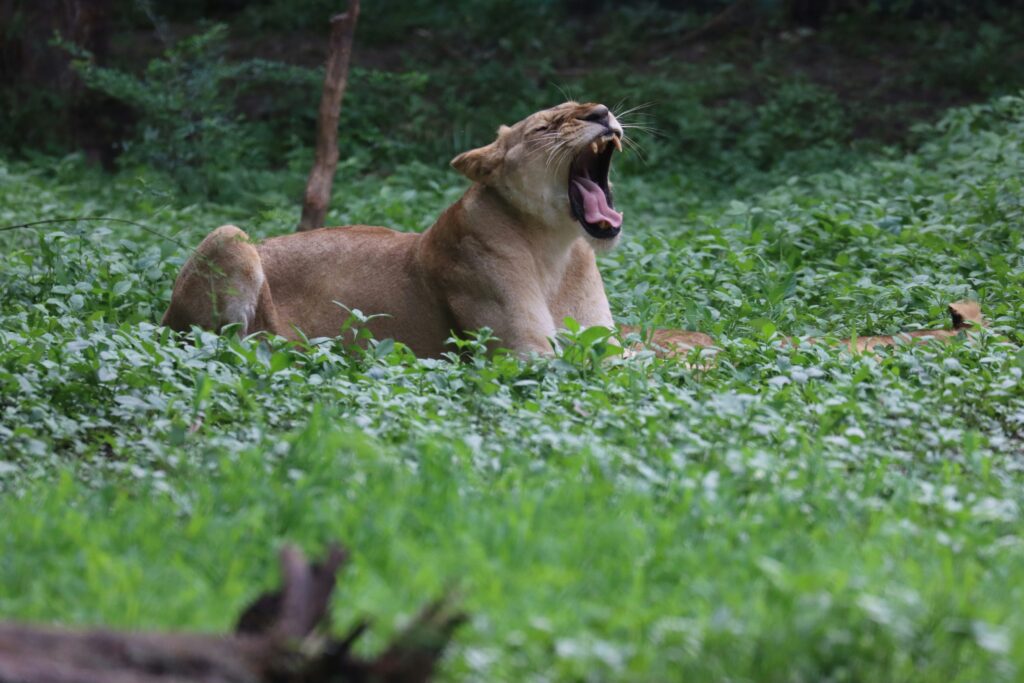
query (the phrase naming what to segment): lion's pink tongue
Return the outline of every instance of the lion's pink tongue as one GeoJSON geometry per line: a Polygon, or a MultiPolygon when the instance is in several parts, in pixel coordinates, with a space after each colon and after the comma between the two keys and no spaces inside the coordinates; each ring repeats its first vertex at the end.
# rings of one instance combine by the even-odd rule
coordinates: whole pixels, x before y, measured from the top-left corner
{"type": "Polygon", "coordinates": [[[585,220],[591,224],[599,224],[603,221],[616,228],[622,225],[622,214],[614,210],[608,205],[605,194],[598,184],[588,178],[579,177],[572,180],[582,196],[585,220]]]}

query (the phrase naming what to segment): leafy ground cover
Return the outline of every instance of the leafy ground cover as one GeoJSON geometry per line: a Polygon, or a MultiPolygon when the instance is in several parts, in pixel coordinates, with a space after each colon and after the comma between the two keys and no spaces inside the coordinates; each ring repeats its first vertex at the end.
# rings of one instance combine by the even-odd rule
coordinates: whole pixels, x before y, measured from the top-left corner
{"type": "MultiPolygon", "coordinates": [[[[626,159],[616,193],[628,216],[628,239],[601,262],[612,307],[622,322],[701,329],[718,337],[723,351],[709,369],[651,357],[607,360],[603,335],[570,333],[553,359],[485,358],[468,341],[466,362],[418,360],[384,340],[365,354],[345,353],[343,339],[299,347],[200,333],[184,345],[156,325],[186,250],[214,225],[234,221],[261,238],[294,228],[297,172],[251,172],[232,201],[190,203],[146,173],[101,177],[73,158],[0,163],[0,224],[60,216],[106,215],[141,221],[171,240],[134,225],[99,221],[1,233],[0,280],[0,615],[11,618],[154,628],[225,629],[240,606],[275,579],[268,547],[291,539],[316,552],[329,539],[342,538],[355,555],[339,596],[341,626],[366,611],[380,620],[364,647],[375,649],[430,595],[455,587],[472,616],[444,667],[447,680],[1014,681],[1024,672],[1024,545],[1020,534],[1024,470],[1024,337],[1024,99],[1006,97],[949,112],[915,150],[850,154],[827,129],[797,152],[723,176],[659,159],[655,140],[648,164],[626,159]],[[826,345],[781,345],[780,335],[879,334],[944,324],[947,301],[979,298],[992,326],[975,340],[856,356],[826,345]]],[[[423,229],[464,187],[463,180],[432,165],[408,163],[387,177],[363,176],[342,184],[330,221],[423,229]]]]}

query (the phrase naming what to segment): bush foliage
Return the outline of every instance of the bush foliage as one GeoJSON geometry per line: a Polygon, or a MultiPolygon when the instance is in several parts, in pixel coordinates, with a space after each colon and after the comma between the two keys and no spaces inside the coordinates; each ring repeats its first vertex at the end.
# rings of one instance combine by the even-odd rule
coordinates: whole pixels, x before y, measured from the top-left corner
{"type": "MultiPolygon", "coordinates": [[[[389,3],[368,3],[359,38],[376,50],[400,29],[413,47],[399,64],[356,63],[342,117],[343,158],[328,222],[424,230],[466,187],[446,163],[453,154],[489,140],[496,126],[571,95],[616,105],[637,145],[615,161],[616,200],[627,216],[624,244],[599,259],[613,313],[623,323],[708,331],[722,348],[715,361],[617,356],[607,330],[568,328],[554,357],[529,360],[483,353],[488,332],[462,340],[449,358],[420,361],[392,340],[374,340],[364,353],[348,349],[359,317],[339,325],[339,337],[301,345],[195,330],[182,341],[157,325],[181,263],[208,230],[230,221],[260,239],[295,229],[320,74],[308,64],[255,58],[237,39],[241,31],[300,30],[307,17],[270,1],[232,10],[220,2],[154,4],[152,13],[179,22],[215,11],[232,27],[198,26],[133,65],[80,63],[83,80],[137,112],[115,175],[101,173],[75,154],[55,158],[27,150],[0,157],[0,226],[68,216],[117,217],[0,232],[0,617],[139,628],[219,629],[274,577],[269,548],[290,539],[312,552],[338,537],[354,551],[335,609],[339,630],[367,612],[380,617],[366,648],[377,648],[427,596],[455,586],[472,616],[445,663],[442,680],[666,681],[674,680],[1011,682],[1024,673],[1024,543],[1022,539],[1024,416],[1024,99],[1011,53],[1013,24],[959,13],[963,23],[873,24],[866,55],[861,14],[840,12],[814,34],[778,21],[706,47],[659,44],[707,19],[663,4],[624,4],[615,23],[593,32],[577,4],[521,2],[421,3],[420,15],[386,12],[389,3]],[[829,343],[784,343],[784,334],[834,338],[946,325],[948,302],[979,299],[990,327],[970,339],[855,355],[829,343]],[[484,38],[504,10],[520,12],[504,43],[484,38]],[[474,17],[466,42],[451,41],[452,17],[474,17]],[[971,96],[986,101],[937,111],[971,96]]],[[[922,11],[923,3],[863,3],[890,17],[922,11]]],[[[309,18],[334,9],[310,0],[309,18]]]]}
{"type": "MultiPolygon", "coordinates": [[[[834,141],[805,150],[830,170],[791,176],[756,170],[728,196],[704,195],[700,168],[665,173],[653,166],[618,180],[618,198],[631,217],[629,239],[601,262],[614,311],[623,321],[699,328],[716,334],[724,350],[706,370],[649,358],[605,360],[603,334],[570,333],[553,359],[485,358],[467,341],[468,360],[416,361],[399,345],[383,341],[354,356],[330,339],[305,347],[196,332],[184,346],[155,325],[180,262],[207,228],[230,219],[263,236],[292,229],[293,203],[277,178],[253,205],[189,204],[126,175],[112,182],[68,159],[46,172],[18,162],[3,166],[3,222],[54,214],[143,216],[173,241],[121,223],[69,223],[60,230],[7,232],[0,276],[1,518],[0,612],[13,617],[138,626],[217,628],[273,574],[265,547],[290,537],[312,547],[342,536],[356,551],[355,570],[343,586],[341,622],[371,610],[396,629],[423,595],[457,581],[474,618],[446,665],[446,678],[460,679],[664,680],[676,677],[811,680],[1013,681],[1022,669],[1024,557],[1020,540],[1022,385],[1024,245],[1021,241],[1024,98],[1008,97],[948,113],[915,151],[844,163],[834,141]],[[856,356],[827,345],[786,346],[778,335],[878,333],[943,324],[945,303],[965,296],[981,299],[992,325],[978,340],[856,356]]],[[[423,229],[463,186],[453,174],[411,164],[392,176],[350,182],[330,219],[423,229]]]]}

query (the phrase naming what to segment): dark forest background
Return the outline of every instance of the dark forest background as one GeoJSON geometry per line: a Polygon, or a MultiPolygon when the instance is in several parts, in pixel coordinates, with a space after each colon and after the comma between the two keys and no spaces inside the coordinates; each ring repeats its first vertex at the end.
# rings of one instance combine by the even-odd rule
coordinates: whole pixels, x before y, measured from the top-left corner
{"type": "MultiPolygon", "coordinates": [[[[751,169],[770,169],[798,150],[829,144],[905,144],[915,122],[933,120],[946,108],[1018,89],[1024,82],[1024,22],[1021,2],[931,0],[738,0],[583,2],[579,0],[477,0],[467,1],[391,0],[365,3],[357,31],[352,76],[341,121],[342,158],[352,172],[382,172],[411,160],[439,164],[469,146],[486,140],[496,125],[571,96],[622,101],[619,109],[650,104],[644,116],[661,138],[646,151],[654,169],[699,163],[711,180],[729,181],[751,169]]],[[[13,156],[82,154],[109,170],[144,166],[164,171],[185,191],[214,197],[224,189],[221,170],[304,168],[311,148],[329,16],[345,9],[337,0],[32,0],[6,0],[0,9],[0,147],[13,156]]]]}

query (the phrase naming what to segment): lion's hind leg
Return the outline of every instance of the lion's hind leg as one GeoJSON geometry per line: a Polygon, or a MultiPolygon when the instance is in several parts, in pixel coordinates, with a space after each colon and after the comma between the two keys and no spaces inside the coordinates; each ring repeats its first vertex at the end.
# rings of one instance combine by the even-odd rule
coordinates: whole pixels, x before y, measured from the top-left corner
{"type": "Polygon", "coordinates": [[[270,291],[259,254],[246,233],[235,226],[225,225],[214,230],[204,239],[185,263],[175,282],[169,306],[161,323],[177,331],[185,331],[193,325],[212,330],[219,330],[227,324],[239,324],[239,334],[244,336],[261,330],[277,333],[276,316],[270,291]]]}

